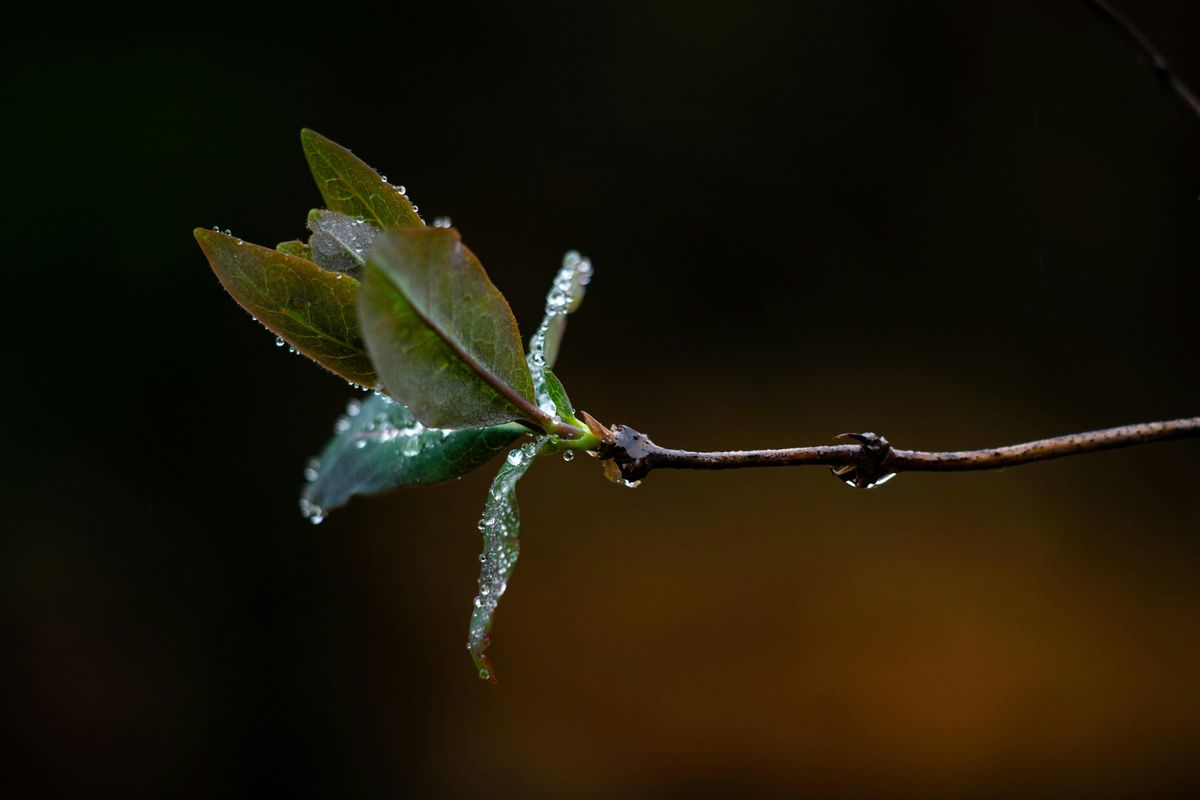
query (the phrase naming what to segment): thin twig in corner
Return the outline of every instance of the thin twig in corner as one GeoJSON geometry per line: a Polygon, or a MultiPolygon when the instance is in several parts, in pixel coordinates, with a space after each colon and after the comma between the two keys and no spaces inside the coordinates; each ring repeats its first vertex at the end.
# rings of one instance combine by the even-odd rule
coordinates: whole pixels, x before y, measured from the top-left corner
{"type": "Polygon", "coordinates": [[[1126,17],[1115,9],[1105,0],[1084,0],[1087,4],[1108,20],[1123,36],[1137,48],[1147,62],[1148,66],[1161,84],[1189,109],[1196,119],[1200,121],[1200,100],[1184,82],[1178,77],[1162,54],[1143,32],[1126,17]]]}

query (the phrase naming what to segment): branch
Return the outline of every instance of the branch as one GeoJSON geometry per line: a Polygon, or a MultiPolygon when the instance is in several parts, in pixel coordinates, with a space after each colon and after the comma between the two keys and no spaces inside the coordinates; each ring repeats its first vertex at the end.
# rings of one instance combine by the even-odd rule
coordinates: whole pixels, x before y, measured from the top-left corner
{"type": "Polygon", "coordinates": [[[1200,120],[1200,100],[1182,80],[1176,75],[1162,54],[1138,27],[1122,14],[1114,9],[1106,0],[1085,0],[1085,2],[1111,23],[1121,33],[1124,38],[1136,47],[1159,82],[1190,110],[1196,118],[1200,120]]]}
{"type": "Polygon", "coordinates": [[[1167,421],[1135,424],[981,450],[936,452],[893,448],[886,438],[872,433],[841,434],[839,438],[851,438],[859,443],[853,444],[762,450],[698,452],[659,447],[644,434],[621,424],[604,431],[604,442],[599,452],[600,458],[610,460],[624,481],[635,485],[654,469],[727,469],[815,465],[831,466],[835,475],[853,486],[869,488],[900,472],[924,471],[943,472],[993,469],[1153,442],[1200,436],[1200,416],[1167,421]]]}

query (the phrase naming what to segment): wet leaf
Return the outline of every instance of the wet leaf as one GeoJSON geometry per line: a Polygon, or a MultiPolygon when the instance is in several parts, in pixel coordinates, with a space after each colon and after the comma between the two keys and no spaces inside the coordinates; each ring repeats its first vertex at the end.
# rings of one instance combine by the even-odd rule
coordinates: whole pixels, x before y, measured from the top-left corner
{"type": "Polygon", "coordinates": [[[312,234],[309,240],[313,261],[325,269],[348,274],[360,280],[368,253],[380,233],[380,229],[367,222],[324,209],[310,211],[307,224],[312,234]]]}
{"type": "Polygon", "coordinates": [[[575,251],[570,251],[564,256],[563,264],[547,297],[546,327],[544,348],[547,367],[552,367],[557,361],[567,324],[567,315],[577,310],[580,306],[593,273],[591,261],[575,251]],[[565,305],[559,308],[551,308],[551,301],[557,292],[565,294],[565,305]]]}
{"type": "Polygon", "coordinates": [[[491,486],[479,525],[483,538],[479,586],[469,627],[468,648],[481,678],[495,683],[495,671],[484,652],[489,646],[494,613],[500,596],[505,592],[519,553],[520,518],[516,495],[516,484],[543,450],[549,446],[549,437],[542,437],[511,451],[506,457],[491,486]]]}
{"type": "Polygon", "coordinates": [[[456,478],[477,468],[507,448],[514,440],[528,431],[515,425],[454,430],[427,428],[417,421],[409,408],[384,395],[372,394],[361,400],[352,400],[335,426],[336,434],[306,470],[307,483],[302,492],[301,505],[309,517],[320,516],[346,503],[352,496],[378,493],[402,486],[429,485],[456,478]]]}
{"type": "Polygon", "coordinates": [[[544,372],[546,389],[549,395],[555,404],[559,414],[565,419],[574,420],[574,409],[563,386],[552,370],[546,368],[544,372]]]}
{"type": "Polygon", "coordinates": [[[452,228],[395,229],[382,234],[372,251],[359,297],[359,318],[369,354],[389,395],[411,407],[416,417],[427,425],[452,428],[479,427],[523,419],[540,426],[547,418],[533,402],[533,385],[513,316],[505,299],[489,280],[481,265],[452,228]]]}
{"type": "Polygon", "coordinates": [[[358,283],[352,278],[323,270],[313,263],[297,256],[251,244],[213,230],[196,229],[194,233],[213,270],[230,295],[255,318],[302,353],[350,382],[367,387],[376,386],[377,378],[358,330],[356,306],[358,283]]]}
{"type": "Polygon", "coordinates": [[[394,187],[384,181],[378,173],[347,149],[311,130],[306,129],[301,132],[302,145],[312,173],[327,206],[330,210],[371,222],[381,229],[396,227],[424,227],[411,202],[394,187]]]}

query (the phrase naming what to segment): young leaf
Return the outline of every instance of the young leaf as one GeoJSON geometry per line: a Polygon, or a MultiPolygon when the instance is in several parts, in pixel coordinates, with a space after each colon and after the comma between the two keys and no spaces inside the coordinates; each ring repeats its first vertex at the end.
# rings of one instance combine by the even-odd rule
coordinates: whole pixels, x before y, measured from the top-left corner
{"type": "Polygon", "coordinates": [[[569,251],[564,257],[562,266],[547,297],[545,344],[544,343],[546,366],[551,367],[556,363],[567,324],[567,315],[577,310],[582,303],[587,286],[590,282],[593,272],[591,261],[575,251],[569,251]]]}
{"type": "Polygon", "coordinates": [[[313,263],[297,256],[251,244],[213,230],[198,228],[194,233],[213,270],[230,295],[255,318],[302,353],[352,383],[367,387],[374,387],[378,380],[359,334],[355,302],[359,283],[352,278],[323,270],[313,263]]]}
{"type": "Polygon", "coordinates": [[[360,280],[368,252],[380,233],[380,229],[367,222],[328,210],[318,209],[309,213],[307,225],[312,233],[309,242],[314,262],[325,269],[348,274],[360,280]]]}
{"type": "Polygon", "coordinates": [[[524,358],[516,323],[508,304],[489,279],[474,254],[462,244],[458,232],[451,228],[395,229],[381,235],[368,261],[358,303],[363,339],[388,394],[411,407],[416,417],[429,426],[453,428],[477,427],[519,420],[541,425],[549,419],[533,402],[533,382],[524,358]]]}
{"type": "Polygon", "coordinates": [[[573,250],[564,256],[563,265],[557,273],[547,296],[543,320],[531,339],[527,362],[533,381],[536,402],[540,410],[548,416],[563,416],[557,402],[549,390],[546,374],[556,358],[561,338],[565,330],[566,316],[580,306],[585,286],[590,280],[592,269],[590,262],[573,250]]]}
{"type": "Polygon", "coordinates": [[[427,428],[417,421],[409,408],[382,394],[373,394],[361,401],[351,399],[346,413],[335,425],[336,434],[317,459],[310,461],[305,473],[307,481],[301,495],[301,508],[309,518],[323,517],[327,512],[344,504],[353,496],[376,493],[402,486],[428,485],[456,478],[475,469],[508,447],[514,440],[528,431],[520,426],[510,425],[456,430],[427,428]]]}
{"type": "Polygon", "coordinates": [[[297,239],[277,244],[275,249],[280,252],[302,258],[309,261],[313,261],[312,253],[308,245],[297,239]]]}
{"type": "Polygon", "coordinates": [[[564,387],[552,370],[546,368],[543,373],[547,392],[554,403],[559,414],[566,419],[574,420],[574,411],[564,387]]]}
{"type": "Polygon", "coordinates": [[[468,648],[481,678],[495,683],[495,672],[484,652],[489,645],[494,612],[499,598],[505,591],[519,554],[519,540],[520,520],[515,490],[517,481],[523,476],[533,462],[549,444],[549,437],[542,437],[510,452],[491,485],[479,526],[483,539],[479,586],[469,627],[468,648]]]}
{"type": "Polygon", "coordinates": [[[398,189],[385,182],[377,172],[345,148],[311,130],[305,129],[301,133],[302,146],[314,178],[329,209],[352,217],[360,217],[375,224],[381,229],[396,227],[425,227],[410,202],[398,189]]]}

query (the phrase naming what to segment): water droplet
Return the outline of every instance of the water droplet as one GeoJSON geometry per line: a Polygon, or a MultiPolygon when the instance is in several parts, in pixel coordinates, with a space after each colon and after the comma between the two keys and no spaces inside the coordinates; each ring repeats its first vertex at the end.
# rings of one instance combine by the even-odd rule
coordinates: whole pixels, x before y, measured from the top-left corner
{"type": "Polygon", "coordinates": [[[518,466],[522,464],[523,460],[523,454],[518,450],[513,450],[508,454],[507,459],[508,463],[514,466],[518,466]]]}
{"type": "Polygon", "coordinates": [[[305,498],[300,499],[300,509],[303,517],[315,525],[321,524],[325,518],[325,512],[321,507],[311,502],[305,498]]]}
{"type": "Polygon", "coordinates": [[[479,675],[481,679],[488,680],[490,677],[490,671],[486,668],[479,668],[479,675]]]}
{"type": "Polygon", "coordinates": [[[419,207],[415,204],[412,205],[412,211],[413,209],[414,213],[419,211],[419,207]]]}
{"type": "Polygon", "coordinates": [[[406,195],[406,187],[403,185],[399,185],[395,187],[398,192],[402,195],[406,195]]]}
{"type": "Polygon", "coordinates": [[[351,398],[346,405],[346,414],[351,417],[357,416],[361,410],[361,403],[359,400],[351,398]]]}
{"type": "Polygon", "coordinates": [[[562,455],[563,461],[568,462],[572,461],[575,456],[574,450],[565,450],[562,455]]]}
{"type": "Polygon", "coordinates": [[[316,458],[311,458],[306,462],[303,474],[306,481],[311,482],[317,480],[319,476],[320,460],[316,458]]]}
{"type": "Polygon", "coordinates": [[[360,438],[356,440],[354,445],[356,449],[363,449],[366,447],[367,441],[365,438],[360,438]]]}
{"type": "Polygon", "coordinates": [[[387,183],[388,181],[387,176],[382,174],[381,179],[384,183],[387,183]]]}
{"type": "Polygon", "coordinates": [[[351,423],[348,417],[342,416],[337,419],[334,426],[334,432],[338,434],[343,433],[351,427],[351,423]]]}
{"type": "Polygon", "coordinates": [[[281,336],[277,336],[275,340],[275,347],[283,347],[286,342],[281,336]]]}

